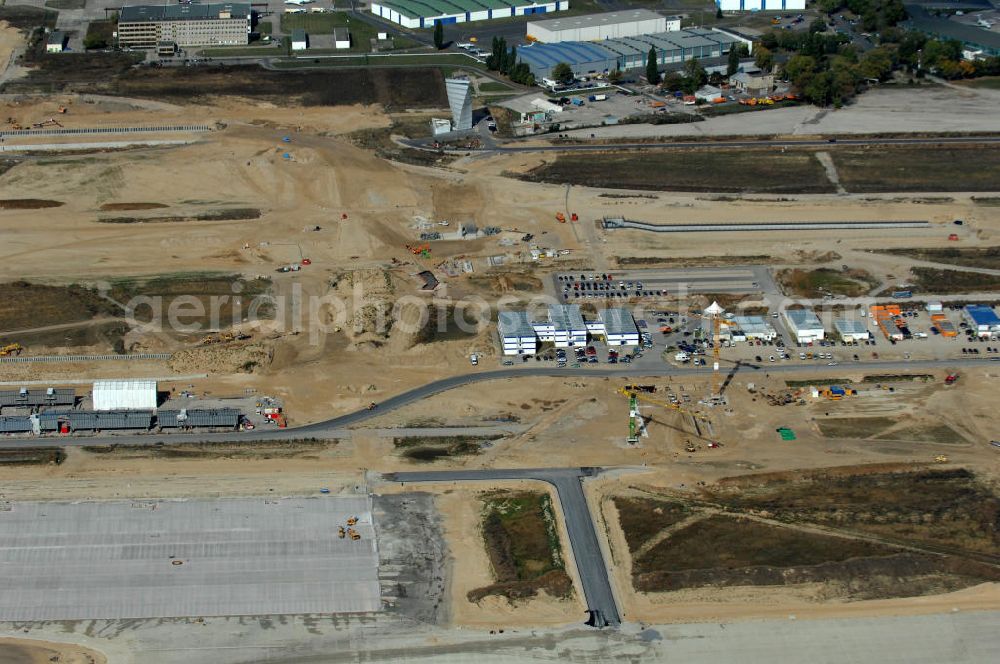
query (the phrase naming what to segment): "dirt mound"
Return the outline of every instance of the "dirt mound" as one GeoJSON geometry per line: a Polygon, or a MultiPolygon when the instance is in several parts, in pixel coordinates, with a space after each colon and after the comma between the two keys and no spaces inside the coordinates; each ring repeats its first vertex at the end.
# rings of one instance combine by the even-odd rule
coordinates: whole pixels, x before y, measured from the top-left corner
{"type": "Polygon", "coordinates": [[[40,209],[64,206],[63,202],[59,201],[40,199],[5,199],[0,201],[0,209],[40,209]]]}
{"type": "Polygon", "coordinates": [[[176,373],[192,373],[196,372],[213,374],[242,373],[250,373],[269,367],[273,358],[273,351],[262,344],[243,344],[233,344],[187,349],[174,354],[167,365],[176,373]]]}

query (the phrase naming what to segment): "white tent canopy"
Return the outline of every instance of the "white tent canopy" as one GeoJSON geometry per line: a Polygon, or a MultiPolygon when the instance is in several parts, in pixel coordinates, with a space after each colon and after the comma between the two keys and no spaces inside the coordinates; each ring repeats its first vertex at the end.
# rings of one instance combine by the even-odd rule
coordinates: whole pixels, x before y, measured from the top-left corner
{"type": "Polygon", "coordinates": [[[104,380],[95,382],[93,386],[93,408],[98,411],[121,410],[151,410],[157,408],[157,382],[150,380],[104,380]]]}

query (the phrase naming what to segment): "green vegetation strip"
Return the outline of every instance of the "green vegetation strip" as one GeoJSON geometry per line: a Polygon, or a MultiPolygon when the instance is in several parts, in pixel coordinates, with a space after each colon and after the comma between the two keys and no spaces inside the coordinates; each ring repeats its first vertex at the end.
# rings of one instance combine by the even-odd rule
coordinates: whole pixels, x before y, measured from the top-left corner
{"type": "Polygon", "coordinates": [[[911,270],[915,278],[913,289],[915,292],[931,294],[950,294],[972,292],[991,292],[1000,291],[1000,276],[969,272],[922,267],[913,267],[911,270]]]}
{"type": "Polygon", "coordinates": [[[489,595],[500,595],[512,600],[533,597],[541,590],[554,597],[568,597],[572,591],[572,582],[565,571],[554,510],[550,497],[547,493],[520,491],[494,491],[481,495],[484,507],[482,528],[484,540],[496,580],[495,584],[470,591],[467,598],[474,603],[489,595]]]}
{"type": "MultiPolygon", "coordinates": [[[[874,250],[880,253],[907,257],[924,261],[942,263],[967,267],[991,269],[1000,269],[1000,247],[994,245],[993,247],[971,248],[912,248],[880,249],[874,250]]],[[[1000,206],[1000,198],[995,199],[974,199],[978,205],[984,200],[995,200],[1000,206]]]]}
{"type": "Polygon", "coordinates": [[[517,177],[530,181],[624,189],[740,193],[828,193],[834,191],[822,166],[809,150],[790,150],[780,153],[752,149],[734,150],[721,149],[708,151],[696,150],[665,150],[634,152],[609,151],[593,158],[584,158],[574,154],[559,154],[554,160],[517,177]]]}

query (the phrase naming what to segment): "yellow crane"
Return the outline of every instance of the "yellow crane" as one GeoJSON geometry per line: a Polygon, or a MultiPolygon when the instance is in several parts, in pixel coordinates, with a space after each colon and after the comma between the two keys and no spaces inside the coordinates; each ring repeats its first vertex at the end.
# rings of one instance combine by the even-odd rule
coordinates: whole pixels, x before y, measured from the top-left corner
{"type": "Polygon", "coordinates": [[[616,390],[621,394],[627,398],[646,402],[666,408],[678,411],[689,415],[701,421],[708,422],[709,418],[702,414],[675,403],[654,398],[642,393],[637,392],[624,387],[616,390]]]}
{"type": "Polygon", "coordinates": [[[708,316],[712,323],[713,366],[712,385],[712,390],[711,397],[716,398],[721,396],[720,367],[721,330],[722,318],[724,310],[717,302],[713,301],[711,305],[703,311],[703,315],[708,316]]]}

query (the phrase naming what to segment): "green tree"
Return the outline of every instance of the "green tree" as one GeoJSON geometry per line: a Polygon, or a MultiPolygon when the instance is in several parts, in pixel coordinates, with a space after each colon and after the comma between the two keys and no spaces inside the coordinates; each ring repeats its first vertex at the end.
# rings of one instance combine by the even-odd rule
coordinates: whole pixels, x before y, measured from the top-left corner
{"type": "Polygon", "coordinates": [[[762,46],[758,46],[755,52],[755,64],[762,70],[768,72],[772,70],[774,62],[773,52],[769,49],[762,46]]]}
{"type": "Polygon", "coordinates": [[[662,79],[662,88],[671,92],[681,90],[684,85],[685,79],[679,72],[673,71],[665,73],[662,79]]]}
{"type": "Polygon", "coordinates": [[[728,54],[727,73],[728,77],[734,75],[739,69],[740,59],[749,55],[749,51],[746,45],[747,44],[739,43],[732,46],[728,54]]]}
{"type": "Polygon", "coordinates": [[[95,35],[88,35],[83,41],[83,45],[85,49],[102,49],[107,48],[107,41],[102,37],[95,35]]]}
{"type": "Polygon", "coordinates": [[[809,28],[809,33],[811,34],[822,33],[826,31],[828,26],[825,20],[821,18],[816,18],[810,23],[809,28]]]}
{"type": "Polygon", "coordinates": [[[893,60],[891,52],[887,47],[882,46],[874,49],[866,53],[859,59],[858,68],[858,72],[862,78],[869,79],[886,80],[892,72],[893,66],[893,60]]]}
{"type": "Polygon", "coordinates": [[[646,76],[647,80],[651,85],[655,85],[659,83],[661,79],[658,68],[656,51],[654,47],[651,47],[647,55],[646,66],[646,76]]]}
{"type": "Polygon", "coordinates": [[[505,73],[509,74],[516,67],[517,61],[517,51],[516,46],[512,46],[509,52],[506,57],[506,69],[505,73]]]}
{"type": "Polygon", "coordinates": [[[697,58],[692,58],[685,63],[685,77],[690,80],[696,90],[706,84],[708,79],[707,73],[697,58]]]}
{"type": "Polygon", "coordinates": [[[803,92],[814,76],[817,68],[817,62],[812,56],[796,55],[789,58],[784,67],[784,74],[787,79],[791,81],[794,86],[803,92]]]}
{"type": "Polygon", "coordinates": [[[553,66],[551,73],[553,79],[561,83],[569,83],[575,79],[571,66],[563,61],[553,66]]]}
{"type": "Polygon", "coordinates": [[[433,39],[434,45],[437,50],[440,50],[444,48],[444,42],[443,23],[440,21],[436,21],[434,26],[433,39]]]}
{"type": "Polygon", "coordinates": [[[724,16],[723,15],[723,11],[722,13],[721,7],[717,7],[716,15],[716,19],[718,20],[722,20],[724,16]]]}
{"type": "Polygon", "coordinates": [[[609,73],[608,78],[609,83],[616,84],[622,79],[622,71],[616,68],[609,73]]]}
{"type": "Polygon", "coordinates": [[[816,7],[822,12],[831,15],[838,11],[843,5],[842,0],[819,0],[816,7]]]}

